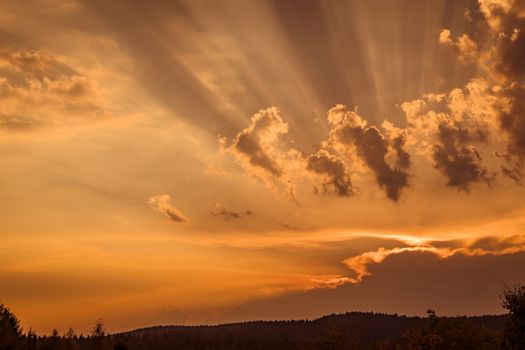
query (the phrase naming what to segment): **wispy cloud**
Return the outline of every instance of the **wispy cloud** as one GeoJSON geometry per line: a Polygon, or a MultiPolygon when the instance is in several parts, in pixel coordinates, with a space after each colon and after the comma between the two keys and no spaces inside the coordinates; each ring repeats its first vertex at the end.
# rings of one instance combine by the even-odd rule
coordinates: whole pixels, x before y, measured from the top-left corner
{"type": "Polygon", "coordinates": [[[154,210],[162,214],[171,220],[175,222],[183,223],[189,221],[184,214],[174,206],[171,203],[171,199],[170,195],[166,194],[161,194],[159,195],[153,196],[148,199],[148,203],[151,205],[154,210]]]}
{"type": "Polygon", "coordinates": [[[244,217],[250,216],[253,214],[252,211],[248,210],[242,211],[235,211],[229,210],[220,203],[217,203],[214,209],[209,213],[214,216],[221,217],[227,220],[230,219],[240,219],[244,217]]]}
{"type": "Polygon", "coordinates": [[[51,55],[42,51],[37,50],[33,51],[16,51],[0,54],[0,97],[2,101],[0,108],[0,127],[7,129],[28,129],[43,126],[85,123],[110,117],[111,113],[106,107],[101,86],[95,81],[79,73],[75,69],[51,55]]]}

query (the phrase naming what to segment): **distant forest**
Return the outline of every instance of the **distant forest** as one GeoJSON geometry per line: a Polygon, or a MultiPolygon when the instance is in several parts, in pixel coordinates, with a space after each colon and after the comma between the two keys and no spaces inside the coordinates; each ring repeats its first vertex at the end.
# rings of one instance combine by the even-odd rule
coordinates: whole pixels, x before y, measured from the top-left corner
{"type": "Polygon", "coordinates": [[[350,350],[358,349],[373,350],[486,350],[498,349],[509,350],[525,350],[525,286],[518,285],[512,288],[506,288],[501,296],[501,304],[509,312],[504,315],[498,315],[463,317],[438,317],[433,310],[427,310],[427,317],[412,317],[374,313],[354,312],[327,316],[314,320],[274,321],[258,321],[210,326],[162,326],[146,328],[112,335],[107,333],[102,320],[97,320],[89,336],[77,335],[72,328],[62,335],[55,331],[50,335],[40,336],[30,330],[24,334],[15,315],[0,303],[0,350],[140,350],[144,349],[157,350],[278,350],[282,349],[299,350],[337,350],[341,349],[350,350]]]}

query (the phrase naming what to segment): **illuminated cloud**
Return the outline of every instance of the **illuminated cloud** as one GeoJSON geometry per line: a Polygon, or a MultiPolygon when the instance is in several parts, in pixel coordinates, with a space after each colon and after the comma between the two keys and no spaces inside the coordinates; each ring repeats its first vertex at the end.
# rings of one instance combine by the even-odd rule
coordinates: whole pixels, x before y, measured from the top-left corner
{"type": "Polygon", "coordinates": [[[338,105],[328,111],[328,120],[331,125],[330,137],[327,144],[344,154],[351,155],[355,154],[373,174],[378,185],[385,190],[387,197],[394,201],[398,201],[402,190],[409,186],[409,177],[408,170],[410,166],[410,156],[404,149],[405,137],[400,133],[394,137],[390,138],[374,126],[367,127],[367,122],[354,111],[350,111],[343,105],[338,105]],[[394,159],[390,163],[388,159],[394,159]]]}
{"type": "Polygon", "coordinates": [[[153,196],[148,199],[148,203],[151,205],[154,210],[162,214],[171,220],[175,222],[181,222],[179,223],[187,222],[188,220],[183,213],[171,204],[171,197],[167,194],[161,194],[159,195],[153,196]]]}
{"type": "Polygon", "coordinates": [[[226,142],[224,138],[219,139],[227,151],[234,155],[245,171],[249,174],[261,180],[273,190],[279,192],[289,199],[298,204],[295,193],[295,183],[291,177],[302,165],[302,157],[295,149],[283,146],[280,137],[288,133],[288,125],[281,116],[279,110],[275,107],[271,107],[260,111],[252,116],[249,126],[238,132],[230,146],[225,146],[226,142]]]}
{"type": "MultiPolygon", "coordinates": [[[[523,184],[524,137],[523,1],[481,1],[481,12],[472,8],[467,24],[459,20],[468,1],[413,1],[409,12],[400,0],[389,3],[389,12],[375,1],[308,1],[298,12],[296,3],[276,0],[220,1],[210,7],[199,1],[111,1],[48,1],[30,6],[18,0],[0,4],[0,105],[2,209],[1,240],[7,254],[0,254],[0,270],[16,309],[20,309],[24,328],[34,325],[39,333],[71,325],[84,332],[92,326],[73,323],[106,315],[113,332],[146,325],[145,312],[171,307],[165,316],[196,323],[188,308],[201,308],[204,322],[215,322],[216,310],[264,296],[272,300],[261,312],[287,310],[290,303],[276,304],[277,295],[309,290],[324,297],[304,303],[292,318],[318,307],[327,313],[366,307],[379,311],[420,312],[445,289],[462,301],[449,308],[454,313],[480,289],[493,288],[469,311],[483,313],[496,294],[501,282],[524,278],[520,267],[525,255],[515,259],[510,248],[521,249],[520,241],[469,241],[488,233],[517,234],[523,226],[523,189],[514,187],[501,173],[523,184]],[[177,199],[162,194],[149,198],[150,212],[138,205],[160,188],[177,188],[177,199]],[[386,232],[416,235],[420,241],[378,236],[386,232]],[[84,286],[101,286],[119,276],[102,294],[84,286]],[[215,135],[228,135],[219,154],[215,135]],[[457,234],[467,242],[438,241],[457,234]],[[7,134],[13,129],[26,127],[33,132],[7,134]],[[74,283],[60,270],[75,270],[74,283]],[[359,233],[364,237],[345,243],[341,241],[359,233]],[[105,120],[88,127],[76,127],[94,120],[105,120]],[[89,313],[74,312],[81,303],[89,313]],[[30,47],[42,47],[47,51],[26,51],[30,47]],[[430,292],[422,297],[419,286],[430,292]],[[433,265],[418,264],[421,258],[433,265]],[[213,208],[218,199],[226,203],[213,208]],[[187,208],[205,209],[186,213],[187,208]],[[404,115],[395,109],[401,103],[404,115]],[[131,118],[116,118],[123,112],[131,118]]],[[[260,317],[256,311],[246,318],[260,317]]]]}
{"type": "MultiPolygon", "coordinates": [[[[481,31],[478,35],[479,45],[464,34],[456,41],[451,40],[451,32],[446,29],[441,32],[439,38],[440,43],[454,48],[461,61],[467,56],[474,59],[478,66],[488,76],[486,80],[474,79],[466,86],[469,94],[460,101],[451,101],[448,107],[460,106],[461,117],[457,118],[460,114],[452,115],[450,119],[455,123],[454,128],[464,130],[469,134],[478,133],[477,142],[488,142],[481,134],[497,133],[498,128],[506,138],[506,153],[497,153],[499,158],[504,161],[500,171],[518,183],[522,183],[522,172],[525,154],[525,107],[524,99],[525,79],[525,7],[522,1],[508,0],[478,0],[480,10],[484,17],[479,20],[485,21],[488,26],[488,32],[481,31]],[[474,128],[465,125],[465,115],[479,124],[474,128]],[[490,121],[482,126],[483,120],[490,121]],[[477,47],[484,47],[480,52],[477,47]],[[465,104],[470,99],[472,103],[465,104]]],[[[467,149],[458,144],[453,153],[464,154],[452,162],[465,169],[464,173],[456,171],[448,171],[447,162],[439,162],[438,166],[445,174],[449,174],[450,184],[458,183],[460,188],[465,187],[461,182],[475,181],[487,178],[485,170],[480,164],[476,165],[476,159],[482,161],[472,146],[467,149]]],[[[468,143],[475,141],[470,135],[468,143]]]]}
{"type": "MultiPolygon", "coordinates": [[[[337,278],[338,282],[344,281],[344,283],[361,283],[364,277],[372,275],[368,267],[370,264],[381,264],[388,256],[411,252],[419,252],[430,253],[441,259],[446,259],[458,254],[468,256],[483,256],[488,255],[497,256],[515,254],[525,251],[525,242],[522,237],[508,237],[502,238],[488,237],[479,240],[465,247],[447,247],[442,244],[438,245],[439,242],[424,242],[403,247],[398,247],[387,249],[381,247],[374,251],[369,251],[343,260],[343,263],[353,271],[354,276],[350,277],[345,277],[341,276],[337,278]]],[[[325,282],[329,285],[333,278],[325,282]]]]}
{"type": "Polygon", "coordinates": [[[348,172],[347,167],[343,160],[329,153],[325,150],[321,150],[307,157],[307,169],[323,177],[323,191],[327,194],[332,194],[340,196],[351,196],[353,192],[352,184],[348,172]]]}
{"type": "Polygon", "coordinates": [[[453,50],[462,63],[474,63],[487,75],[473,78],[462,88],[456,88],[444,93],[428,93],[420,99],[402,103],[408,126],[404,128],[397,128],[388,122],[382,123],[382,129],[372,126],[355,111],[348,110],[344,105],[337,105],[328,111],[328,120],[331,129],[328,139],[321,143],[320,150],[302,158],[293,148],[281,149],[277,146],[280,137],[288,132],[288,127],[274,107],[256,114],[252,119],[250,126],[238,133],[231,148],[250,165],[249,172],[279,178],[286,172],[286,182],[295,183],[291,178],[304,176],[299,169],[288,167],[292,162],[285,155],[295,154],[295,164],[304,163],[306,170],[320,176],[324,193],[348,196],[354,193],[351,177],[363,172],[363,167],[372,173],[376,182],[385,192],[388,198],[397,202],[403,190],[410,186],[410,174],[413,152],[428,159],[446,179],[446,185],[467,192],[477,183],[492,184],[496,171],[487,159],[496,155],[500,162],[500,172],[518,183],[522,183],[525,148],[525,99],[524,74],[525,10],[522,2],[507,0],[479,0],[479,6],[482,16],[476,17],[476,21],[486,21],[489,27],[477,26],[479,32],[472,35],[464,34],[455,37],[449,29],[442,29],[437,40],[440,44],[453,50]],[[501,152],[501,146],[505,147],[505,152],[501,152]]]}
{"type": "Polygon", "coordinates": [[[478,51],[478,47],[477,43],[470,38],[467,34],[463,34],[455,40],[452,39],[450,30],[444,28],[439,35],[439,43],[444,46],[449,47],[454,50],[461,62],[465,63],[474,62],[477,60],[478,51]]]}
{"type": "Polygon", "coordinates": [[[240,158],[245,158],[249,166],[253,168],[255,172],[261,170],[273,176],[279,177],[283,174],[282,166],[279,159],[273,155],[277,152],[277,143],[280,136],[288,132],[288,124],[284,122],[278,109],[273,106],[265,110],[262,110],[251,118],[250,125],[237,134],[233,142],[232,148],[240,158]]]}
{"type": "Polygon", "coordinates": [[[447,185],[467,192],[473,184],[480,182],[490,183],[496,171],[488,169],[478,148],[483,147],[495,147],[503,141],[498,130],[500,126],[498,108],[501,100],[499,96],[500,90],[491,86],[485,79],[472,79],[464,89],[455,89],[446,94],[428,94],[421,99],[402,104],[408,123],[408,142],[418,154],[425,156],[447,179],[447,185]]]}
{"type": "Polygon", "coordinates": [[[96,82],[77,72],[71,67],[52,56],[41,51],[19,51],[0,54],[0,126],[9,129],[24,129],[47,125],[57,125],[83,123],[107,117],[111,115],[106,109],[100,86],[96,82]]]}
{"type": "Polygon", "coordinates": [[[367,122],[353,111],[349,111],[344,105],[338,105],[328,111],[328,120],[331,125],[329,137],[322,145],[321,149],[303,159],[299,152],[292,148],[279,147],[279,137],[288,132],[288,126],[274,107],[261,111],[252,117],[250,126],[239,132],[228,150],[234,154],[247,172],[270,182],[274,178],[284,178],[280,181],[288,183],[288,197],[295,200],[295,183],[290,177],[304,177],[303,169],[323,177],[323,193],[341,196],[349,196],[354,193],[348,167],[345,160],[354,164],[361,160],[367,170],[371,170],[378,185],[385,190],[387,197],[395,201],[399,200],[402,189],[409,186],[408,177],[408,170],[411,164],[410,155],[405,149],[406,133],[387,122],[384,123],[385,135],[375,127],[367,127],[367,122]]]}

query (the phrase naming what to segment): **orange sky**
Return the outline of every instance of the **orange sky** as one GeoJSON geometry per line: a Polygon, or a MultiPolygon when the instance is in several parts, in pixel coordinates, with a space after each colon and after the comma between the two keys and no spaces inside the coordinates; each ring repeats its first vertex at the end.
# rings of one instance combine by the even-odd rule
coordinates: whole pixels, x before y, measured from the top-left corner
{"type": "Polygon", "coordinates": [[[198,1],[6,0],[0,7],[0,300],[14,311],[26,329],[86,332],[101,317],[112,332],[150,325],[212,323],[255,319],[300,318],[353,310],[422,314],[431,306],[440,314],[502,313],[497,299],[503,285],[525,280],[525,243],[525,193],[522,176],[525,157],[525,5],[522,0],[336,1],[198,1]]]}

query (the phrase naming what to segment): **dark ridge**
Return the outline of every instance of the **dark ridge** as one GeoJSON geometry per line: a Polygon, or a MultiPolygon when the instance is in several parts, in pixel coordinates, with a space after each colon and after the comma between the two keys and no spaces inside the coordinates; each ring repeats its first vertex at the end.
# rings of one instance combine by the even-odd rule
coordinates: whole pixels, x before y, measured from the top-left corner
{"type": "MultiPolygon", "coordinates": [[[[428,323],[428,318],[368,312],[350,312],[342,314],[333,314],[312,320],[249,321],[244,322],[214,325],[182,326],[157,326],[139,329],[114,335],[112,336],[123,340],[133,338],[164,339],[170,343],[174,339],[228,339],[243,343],[247,341],[288,343],[293,344],[314,342],[331,333],[337,333],[347,340],[361,346],[384,341],[396,341],[401,339],[408,331],[423,328],[428,323]]],[[[437,317],[446,322],[456,322],[474,327],[496,332],[500,332],[505,328],[506,315],[485,315],[477,316],[437,317]]]]}

